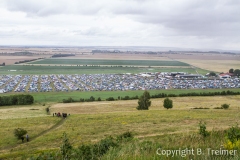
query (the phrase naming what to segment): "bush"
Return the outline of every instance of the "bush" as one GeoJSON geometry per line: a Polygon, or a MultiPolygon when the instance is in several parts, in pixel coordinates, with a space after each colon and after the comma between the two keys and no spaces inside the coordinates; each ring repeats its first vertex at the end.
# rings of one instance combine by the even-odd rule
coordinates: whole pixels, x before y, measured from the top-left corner
{"type": "Polygon", "coordinates": [[[126,132],[118,136],[117,137],[117,141],[119,142],[128,141],[133,139],[133,137],[132,133],[128,131],[129,132],[126,132]]]}
{"type": "Polygon", "coordinates": [[[73,98],[69,97],[68,99],[63,99],[63,103],[70,103],[74,102],[73,98]]]}
{"type": "Polygon", "coordinates": [[[46,110],[47,114],[51,111],[50,110],[48,106],[45,110],[46,110]]]}
{"type": "Polygon", "coordinates": [[[223,104],[220,106],[224,109],[228,109],[230,105],[228,104],[223,104]]]}
{"type": "Polygon", "coordinates": [[[95,99],[92,95],[89,99],[90,102],[95,101],[95,99]]]}
{"type": "Polygon", "coordinates": [[[26,133],[27,135],[27,131],[26,130],[21,128],[16,128],[18,129],[14,129],[14,136],[18,139],[22,139],[22,138],[26,133]]]}
{"type": "Polygon", "coordinates": [[[205,123],[201,121],[199,124],[199,134],[202,135],[203,138],[207,137],[209,134],[208,130],[207,132],[206,129],[206,123],[205,123]]]}
{"type": "Polygon", "coordinates": [[[164,102],[163,104],[164,108],[169,109],[173,107],[173,103],[172,100],[168,99],[170,98],[166,98],[165,97],[164,102]]]}
{"type": "Polygon", "coordinates": [[[214,109],[224,109],[221,107],[214,107],[214,109]]]}
{"type": "Polygon", "coordinates": [[[82,98],[81,97],[79,101],[81,102],[84,102],[84,99],[82,98]]]}
{"type": "Polygon", "coordinates": [[[105,100],[107,101],[112,101],[116,100],[112,97],[110,97],[105,100]]]}
{"type": "Polygon", "coordinates": [[[68,137],[67,139],[67,135],[64,131],[63,135],[63,139],[62,144],[60,148],[60,152],[62,156],[62,159],[66,160],[69,159],[72,151],[72,147],[70,143],[68,137]]]}
{"type": "Polygon", "coordinates": [[[227,131],[227,136],[230,141],[234,144],[236,141],[240,140],[240,127],[239,129],[238,125],[234,125],[236,126],[233,126],[229,129],[227,131]]]}
{"type": "Polygon", "coordinates": [[[194,109],[210,109],[206,107],[193,107],[195,108],[191,108],[194,109]]]}

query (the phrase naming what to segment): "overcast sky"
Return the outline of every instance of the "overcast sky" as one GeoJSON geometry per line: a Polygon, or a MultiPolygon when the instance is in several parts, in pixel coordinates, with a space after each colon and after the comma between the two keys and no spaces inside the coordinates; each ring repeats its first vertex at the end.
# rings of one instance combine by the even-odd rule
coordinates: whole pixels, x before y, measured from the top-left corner
{"type": "Polygon", "coordinates": [[[92,46],[147,46],[170,47],[214,49],[240,50],[240,0],[0,0],[0,45],[53,45],[92,46]]]}

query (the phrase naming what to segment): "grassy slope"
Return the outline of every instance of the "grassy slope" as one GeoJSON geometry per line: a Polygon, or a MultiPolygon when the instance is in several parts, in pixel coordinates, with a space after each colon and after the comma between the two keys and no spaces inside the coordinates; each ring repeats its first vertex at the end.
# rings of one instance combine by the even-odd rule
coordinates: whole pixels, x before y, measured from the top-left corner
{"type": "MultiPolygon", "coordinates": [[[[204,120],[207,124],[207,129],[211,131],[213,127],[217,130],[227,128],[239,121],[240,110],[239,109],[239,100],[240,96],[217,96],[215,97],[182,97],[172,98],[174,103],[174,108],[170,110],[165,110],[162,106],[163,99],[152,99],[152,105],[149,111],[137,111],[135,108],[137,104],[137,100],[127,101],[91,103],[77,103],[72,107],[67,104],[64,106],[60,106],[63,104],[56,104],[51,107],[51,112],[61,111],[64,109],[69,112],[72,111],[76,112],[66,119],[64,123],[57,128],[45,134],[26,144],[18,145],[11,150],[0,150],[0,158],[5,157],[11,157],[22,156],[26,154],[34,154],[42,150],[49,150],[59,148],[63,132],[67,133],[72,145],[77,146],[82,143],[89,143],[96,142],[108,135],[118,135],[126,131],[130,131],[134,133],[135,137],[141,138],[153,138],[161,142],[163,147],[169,147],[167,143],[162,140],[169,134],[181,134],[188,135],[193,132],[197,132],[199,120],[204,120]],[[229,110],[216,110],[212,108],[218,106],[226,102],[231,105],[229,110]],[[201,110],[192,110],[191,107],[208,107],[211,109],[201,110]]],[[[52,123],[60,120],[56,117],[45,117],[40,116],[26,119],[20,118],[15,121],[9,120],[1,120],[1,125],[5,128],[9,128],[7,134],[2,129],[1,133],[2,139],[8,139],[12,141],[11,144],[16,142],[12,134],[13,128],[20,127],[26,128],[24,124],[30,123],[27,129],[30,135],[36,134],[42,130],[46,120],[52,123]]],[[[1,146],[9,146],[8,142],[3,141],[1,146]]],[[[25,114],[23,112],[19,114],[25,114]]]]}

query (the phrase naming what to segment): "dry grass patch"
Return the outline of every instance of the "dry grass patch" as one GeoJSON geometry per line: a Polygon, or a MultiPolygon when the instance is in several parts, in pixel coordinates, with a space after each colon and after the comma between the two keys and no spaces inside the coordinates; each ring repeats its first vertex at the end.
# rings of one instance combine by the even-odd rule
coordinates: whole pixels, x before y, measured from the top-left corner
{"type": "Polygon", "coordinates": [[[213,71],[220,72],[228,72],[231,68],[235,69],[239,69],[240,67],[240,60],[194,60],[190,59],[192,60],[181,60],[181,61],[197,67],[200,68],[213,71]]]}
{"type": "MultiPolygon", "coordinates": [[[[137,103],[138,100],[129,100],[127,101],[115,101],[111,102],[105,101],[99,102],[95,102],[73,103],[60,103],[52,105],[53,106],[49,109],[52,113],[57,112],[64,112],[72,114],[93,114],[104,113],[125,112],[134,112],[136,111],[137,103]]],[[[236,96],[221,96],[199,97],[175,97],[169,98],[173,100],[173,109],[176,110],[182,110],[191,109],[197,107],[210,108],[212,109],[216,107],[221,107],[222,104],[226,103],[230,104],[230,109],[238,109],[240,100],[240,96],[236,96]]],[[[153,110],[165,110],[163,106],[163,98],[158,98],[160,99],[151,99],[152,103],[151,107],[148,109],[153,110]]]]}
{"type": "Polygon", "coordinates": [[[1,107],[0,110],[0,119],[14,119],[21,118],[38,117],[42,117],[47,116],[46,112],[45,110],[46,106],[34,105],[30,105],[32,106],[15,106],[1,107]]]}

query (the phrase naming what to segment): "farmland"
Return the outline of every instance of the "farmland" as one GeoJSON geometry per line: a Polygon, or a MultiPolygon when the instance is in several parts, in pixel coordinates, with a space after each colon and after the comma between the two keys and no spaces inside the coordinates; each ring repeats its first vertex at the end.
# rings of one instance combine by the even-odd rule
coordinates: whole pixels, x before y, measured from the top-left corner
{"type": "Polygon", "coordinates": [[[110,66],[108,65],[117,66],[190,66],[186,63],[175,61],[164,61],[146,60],[103,60],[85,59],[56,59],[50,58],[52,59],[46,59],[34,62],[28,63],[31,64],[52,64],[71,65],[99,65],[110,66]]]}
{"type": "MultiPolygon", "coordinates": [[[[126,131],[131,131],[136,138],[132,145],[145,140],[154,141],[158,142],[164,148],[171,144],[178,143],[193,147],[211,147],[218,148],[221,144],[226,142],[223,136],[215,145],[208,143],[205,146],[200,143],[192,143],[188,141],[182,142],[189,135],[193,135],[200,141],[197,135],[198,124],[201,120],[207,123],[207,130],[212,131],[217,131],[225,129],[239,121],[239,96],[217,96],[213,97],[193,97],[171,98],[174,103],[174,108],[170,110],[166,110],[162,107],[163,99],[152,99],[152,105],[149,111],[136,111],[137,100],[110,102],[99,102],[77,103],[68,104],[48,103],[47,106],[51,106],[50,109],[51,114],[47,115],[42,105],[35,104],[30,106],[17,107],[15,111],[13,107],[5,107],[0,109],[1,117],[0,125],[7,129],[1,132],[1,136],[4,141],[1,141],[0,158],[5,158],[28,157],[32,155],[40,153],[42,151],[57,151],[60,145],[63,132],[66,132],[71,144],[76,147],[82,144],[94,143],[105,137],[110,135],[115,136],[126,131]],[[18,127],[25,128],[32,139],[27,143],[22,143],[14,138],[13,133],[13,129],[18,127]],[[55,112],[66,112],[72,114],[59,125],[60,118],[50,115],[55,112]],[[218,110],[214,109],[227,101],[230,105],[230,109],[226,110],[218,110]],[[203,110],[194,110],[193,107],[205,107],[210,108],[203,110]],[[54,124],[58,124],[56,129],[50,129],[54,124]],[[35,114],[37,117],[29,117],[29,113],[35,114]],[[8,118],[6,113],[12,113],[8,118]],[[170,137],[172,140],[168,141],[170,137]]],[[[140,151],[140,156],[155,156],[156,152],[157,146],[153,146],[151,152],[146,155],[141,155],[146,153],[140,151]]],[[[132,153],[124,155],[132,158],[129,159],[135,159],[136,154],[132,153]]],[[[173,148],[181,147],[177,145],[173,148]]]]}
{"type": "MultiPolygon", "coordinates": [[[[122,146],[118,148],[112,148],[101,159],[150,159],[165,159],[155,154],[158,147],[176,149],[185,147],[206,149],[211,148],[217,149],[227,143],[225,131],[224,130],[240,122],[239,95],[232,96],[180,97],[170,97],[173,101],[173,109],[167,110],[163,108],[163,98],[157,98],[151,99],[152,104],[148,111],[140,111],[136,110],[137,104],[137,100],[117,100],[121,97],[130,96],[128,97],[141,96],[144,90],[112,91],[59,91],[54,90],[53,92],[28,92],[34,97],[35,103],[28,106],[4,106],[0,107],[0,124],[3,128],[0,133],[1,138],[0,143],[0,159],[25,159],[43,152],[58,152],[62,142],[62,137],[64,132],[66,133],[72,146],[76,148],[83,144],[87,145],[96,143],[108,136],[114,137],[125,132],[130,131],[136,137],[129,143],[127,142],[122,146]],[[25,128],[30,136],[30,143],[22,142],[14,137],[13,132],[14,128],[25,128]],[[206,122],[207,129],[212,134],[204,140],[198,133],[200,121],[206,122]],[[103,101],[66,103],[62,103],[63,99],[71,98],[77,101],[81,98],[88,99],[92,96],[96,99],[99,97],[103,101]],[[71,115],[64,119],[52,115],[52,113],[65,112],[71,115]],[[218,109],[224,103],[230,104],[230,108],[226,110],[218,109]],[[113,97],[116,101],[105,101],[108,97],[113,97]],[[45,113],[48,106],[50,110],[50,114],[45,113]]],[[[77,53],[76,57],[60,58],[50,58],[29,63],[14,65],[8,65],[0,68],[0,75],[11,75],[13,80],[20,82],[24,79],[28,90],[33,79],[37,79],[38,89],[40,89],[40,78],[44,75],[48,80],[52,76],[58,76],[59,81],[64,80],[68,80],[72,77],[87,74],[84,86],[100,84],[99,79],[95,81],[92,74],[112,74],[158,72],[186,72],[194,74],[198,73],[204,75],[210,71],[227,72],[231,67],[236,68],[239,66],[239,60],[237,55],[231,56],[232,55],[221,56],[204,54],[159,54],[155,55],[139,54],[96,54],[92,55],[90,50],[82,51],[76,48],[73,51],[77,53]],[[91,83],[87,83],[89,79],[91,83]]],[[[235,92],[240,92],[239,88],[231,89],[225,88],[223,89],[157,89],[149,90],[150,94],[153,95],[161,93],[178,95],[182,93],[209,93],[225,91],[229,90],[235,92]]],[[[25,49],[40,54],[49,56],[54,53],[69,53],[72,49],[38,49],[25,49]]],[[[112,83],[112,75],[105,76],[101,76],[110,80],[108,84],[112,83]]],[[[193,159],[211,159],[211,157],[190,157],[193,159]]],[[[10,92],[0,95],[22,94],[20,93],[10,92]]],[[[143,81],[142,78],[137,77],[136,81],[143,81]]],[[[175,84],[169,80],[165,80],[172,85],[175,84]]],[[[50,84],[53,88],[54,77],[50,84]]],[[[188,83],[188,79],[186,81],[180,84],[188,83]]],[[[176,157],[176,159],[182,159],[182,157],[176,157]]],[[[218,83],[214,79],[214,84],[218,83]]],[[[158,81],[150,82],[154,84],[158,81]]],[[[147,81],[147,85],[151,84],[147,81]]]]}
{"type": "MultiPolygon", "coordinates": [[[[196,73],[195,69],[188,67],[177,67],[179,68],[173,67],[150,67],[152,68],[144,67],[118,67],[112,66],[114,67],[104,66],[99,67],[95,66],[54,66],[44,65],[46,66],[40,65],[42,66],[36,65],[37,66],[31,65],[12,65],[10,66],[0,67],[0,74],[28,74],[26,75],[32,74],[36,74],[40,75],[45,74],[98,74],[103,73],[101,74],[106,74],[111,73],[109,74],[118,73],[131,73],[152,72],[181,72],[196,73]]],[[[210,71],[198,69],[201,70],[199,73],[205,74],[209,72],[210,71]]]]}

